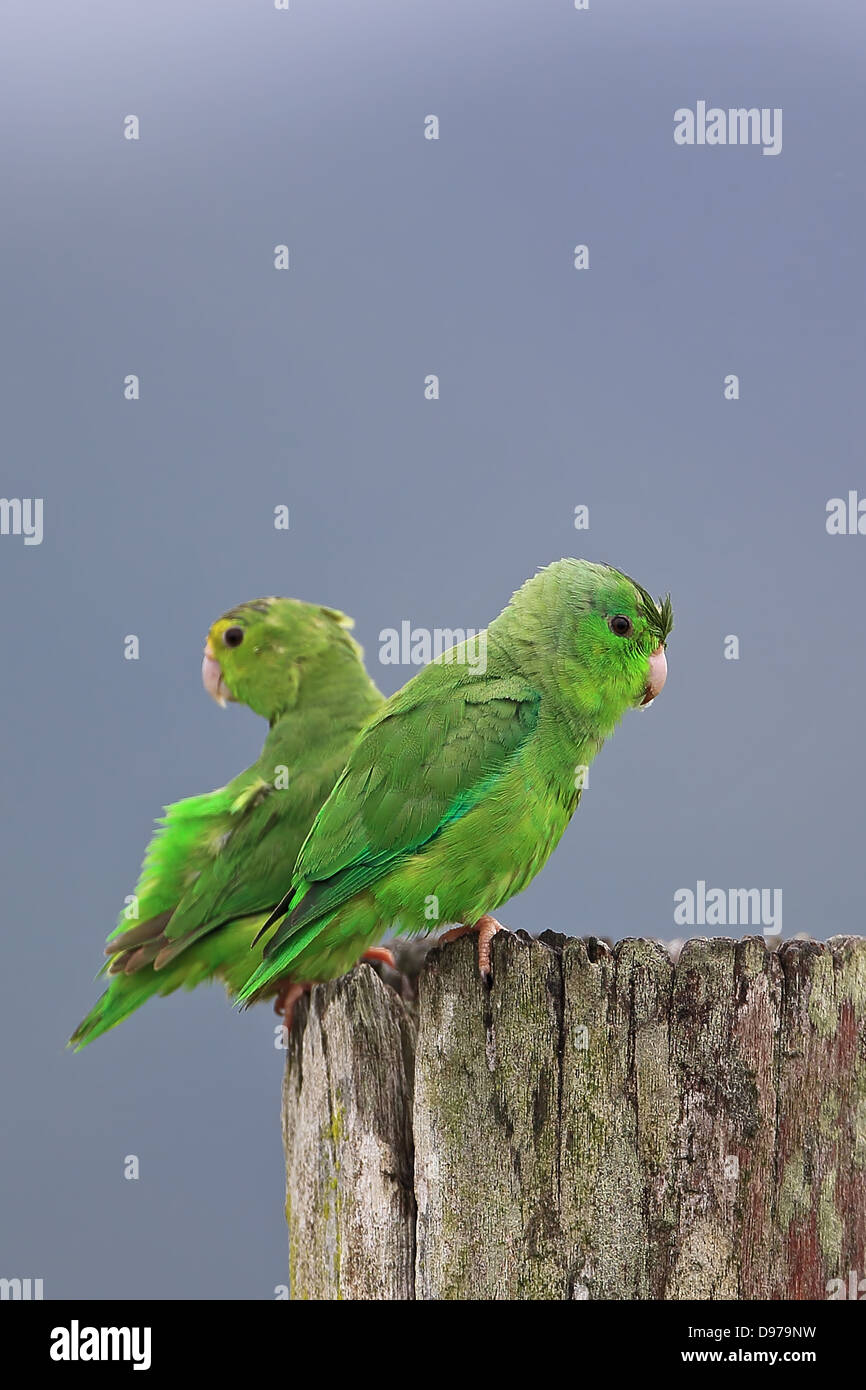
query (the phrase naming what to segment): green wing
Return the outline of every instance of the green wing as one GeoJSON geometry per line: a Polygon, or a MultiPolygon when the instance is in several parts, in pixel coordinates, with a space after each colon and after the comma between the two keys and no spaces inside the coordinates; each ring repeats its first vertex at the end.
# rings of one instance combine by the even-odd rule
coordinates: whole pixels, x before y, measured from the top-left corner
{"type": "Polygon", "coordinates": [[[539,693],[518,678],[492,679],[467,674],[443,688],[434,679],[418,677],[388,702],[362,733],[333,792],[320,811],[301,850],[290,890],[266,926],[290,911],[264,951],[267,958],[281,949],[295,934],[336,909],[431,840],[449,823],[466,814],[488,792],[537,725],[539,693]]]}
{"type": "MultiPolygon", "coordinates": [[[[229,812],[232,798],[228,787],[222,787],[212,792],[190,797],[166,807],[164,816],[157,821],[158,827],[148,846],[135,892],[137,913],[142,929],[152,919],[172,912],[183,895],[210,858],[209,843],[214,828],[229,812]]],[[[130,933],[129,920],[122,913],[118,925],[108,938],[110,942],[130,933]]]]}
{"type": "Polygon", "coordinates": [[[342,756],[332,768],[325,757],[317,766],[290,775],[288,789],[279,789],[261,775],[266,768],[272,777],[274,764],[283,760],[272,734],[258,763],[223,789],[171,805],[147,851],[138,888],[139,921],[132,928],[124,919],[109,939],[110,973],[132,972],[151,962],[160,971],[201,936],[235,918],[268,911],[278,899],[288,863],[293,860],[302,836],[322,800],[324,786],[333,784],[342,756]]]}

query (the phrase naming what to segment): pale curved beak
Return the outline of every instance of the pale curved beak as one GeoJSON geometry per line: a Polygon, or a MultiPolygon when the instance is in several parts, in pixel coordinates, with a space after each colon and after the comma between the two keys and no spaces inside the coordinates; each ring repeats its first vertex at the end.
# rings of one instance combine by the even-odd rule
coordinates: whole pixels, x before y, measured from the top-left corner
{"type": "Polygon", "coordinates": [[[202,680],[205,690],[223,709],[231,698],[231,693],[224,680],[220,666],[214,655],[209,640],[205,646],[202,667],[202,680]]]}
{"type": "Polygon", "coordinates": [[[646,707],[655,699],[664,686],[667,674],[667,664],[664,646],[660,644],[658,648],[652,653],[649,659],[649,673],[644,695],[640,707],[646,707]]]}

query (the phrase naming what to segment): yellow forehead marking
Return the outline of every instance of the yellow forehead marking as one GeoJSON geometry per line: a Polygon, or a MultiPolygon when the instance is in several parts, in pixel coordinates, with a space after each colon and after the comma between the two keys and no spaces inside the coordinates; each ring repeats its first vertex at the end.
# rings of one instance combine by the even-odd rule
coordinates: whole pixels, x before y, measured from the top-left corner
{"type": "Polygon", "coordinates": [[[208,634],[208,638],[216,651],[217,647],[223,647],[221,639],[223,634],[228,628],[241,625],[235,620],[222,618],[214,623],[210,629],[208,634]]]}

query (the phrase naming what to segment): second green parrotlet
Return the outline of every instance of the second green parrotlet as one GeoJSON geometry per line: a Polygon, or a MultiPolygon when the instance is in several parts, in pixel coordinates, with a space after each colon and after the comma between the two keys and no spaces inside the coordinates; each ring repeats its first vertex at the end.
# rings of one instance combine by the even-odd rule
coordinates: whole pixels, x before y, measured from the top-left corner
{"type": "Polygon", "coordinates": [[[264,949],[264,958],[237,996],[251,1002],[287,976],[299,981],[332,978],[346,971],[387,929],[413,934],[450,922],[478,932],[480,969],[489,970],[491,936],[500,926],[490,914],[529,883],[555,848],[579,801],[584,770],[628,709],[652,702],[666,678],[665,644],[673,624],[670,600],[658,603],[638,584],[614,567],[566,558],[548,566],[524,584],[486,632],[432,662],[385,703],[363,730],[301,849],[289,890],[270,918],[279,925],[264,949]]]}
{"type": "MultiPolygon", "coordinates": [[[[261,952],[251,953],[251,943],[284,889],[286,862],[295,858],[317,812],[340,774],[357,733],[383,700],[364,668],[361,650],[346,630],[352,623],[338,611],[288,598],[264,598],[245,603],[224,614],[209,630],[202,669],[204,686],[222,705],[229,701],[246,704],[271,725],[258,761],[222,788],[172,804],[150,843],[135,893],[136,916],[124,912],[106,947],[108,987],[69,1040],[79,1048],[117,1024],[148,999],[219,976],[233,994],[248,977],[261,952]]],[[[275,978],[264,994],[276,994],[282,986],[275,978]]]]}

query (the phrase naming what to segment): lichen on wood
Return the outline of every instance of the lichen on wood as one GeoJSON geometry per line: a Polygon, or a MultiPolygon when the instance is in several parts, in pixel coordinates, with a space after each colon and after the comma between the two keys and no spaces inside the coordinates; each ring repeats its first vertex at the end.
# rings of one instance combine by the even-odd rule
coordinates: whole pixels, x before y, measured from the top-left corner
{"type": "Polygon", "coordinates": [[[413,1296],[415,1212],[411,1166],[412,1028],[402,1001],[367,968],[315,990],[309,1003],[301,1003],[289,1040],[283,1095],[283,1134],[287,1163],[287,1202],[292,1296],[296,1298],[401,1299],[413,1296]]]}
{"type": "Polygon", "coordinates": [[[317,987],[299,1011],[289,1043],[284,1096],[292,1296],[313,1298],[442,1299],[687,1299],[825,1298],[829,1282],[866,1269],[866,940],[790,941],[775,953],[759,938],[686,941],[677,961],[657,942],[638,939],[610,945],[600,940],[504,933],[494,939],[492,987],[479,978],[471,938],[431,950],[419,968],[416,1003],[395,993],[365,964],[340,981],[317,987]]]}

